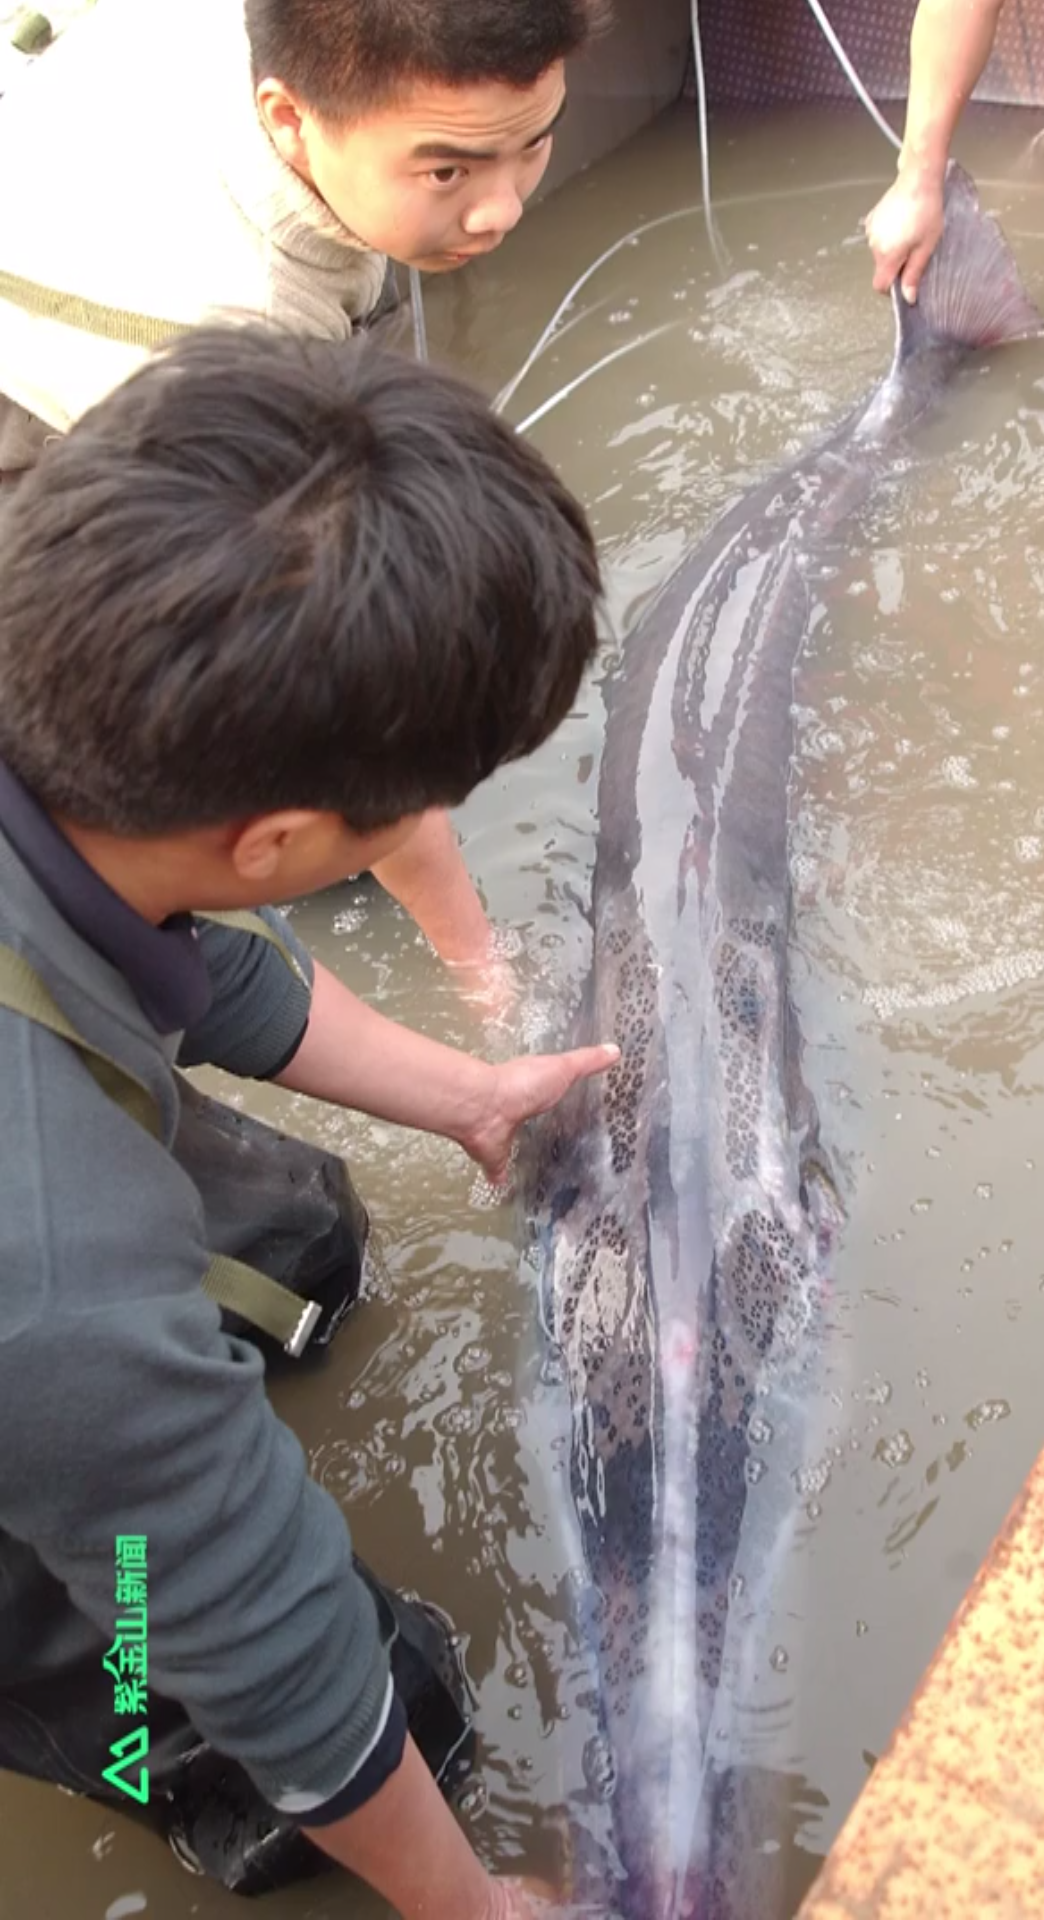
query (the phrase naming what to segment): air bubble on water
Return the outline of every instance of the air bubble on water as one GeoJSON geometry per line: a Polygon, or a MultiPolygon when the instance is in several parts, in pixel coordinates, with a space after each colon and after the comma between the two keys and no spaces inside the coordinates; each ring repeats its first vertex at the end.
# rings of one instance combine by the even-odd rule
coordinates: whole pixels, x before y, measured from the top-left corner
{"type": "Polygon", "coordinates": [[[978,786],[978,781],[972,772],[969,760],[965,756],[951,755],[943,759],[940,770],[947,783],[958,788],[971,789],[978,786]]]}
{"type": "Polygon", "coordinates": [[[915,1451],[913,1442],[907,1430],[899,1429],[894,1434],[881,1437],[874,1450],[874,1457],[890,1467],[897,1468],[907,1464],[915,1451]]]}
{"type": "Polygon", "coordinates": [[[514,1704],[508,1708],[508,1718],[513,1721],[517,1721],[521,1719],[522,1715],[522,1708],[519,1704],[514,1704]]]}
{"type": "Polygon", "coordinates": [[[614,310],[606,316],[609,324],[614,325],[619,325],[629,323],[633,316],[631,311],[627,308],[614,310]]]}
{"type": "Polygon", "coordinates": [[[769,1663],[775,1672],[784,1672],[789,1664],[789,1656],[787,1650],[781,1645],[776,1645],[769,1657],[769,1663]]]}
{"type": "Polygon", "coordinates": [[[808,1501],[805,1510],[808,1518],[812,1521],[816,1521],[822,1516],[822,1506],[818,1500],[813,1499],[808,1501]]]}
{"type": "Polygon", "coordinates": [[[521,932],[517,927],[500,924],[492,929],[490,947],[494,958],[502,960],[515,960],[525,951],[525,941],[521,932]]]}
{"type": "Polygon", "coordinates": [[[612,1796],[616,1781],[616,1765],[612,1749],[607,1739],[601,1735],[595,1735],[586,1742],[583,1750],[582,1767],[588,1785],[599,1800],[608,1801],[612,1796]]]}
{"type": "Polygon", "coordinates": [[[1039,860],[1044,852],[1044,841],[1039,836],[1031,835],[1021,835],[1016,838],[1014,844],[1015,857],[1022,863],[1033,863],[1039,860]]]}
{"type": "MultiPolygon", "coordinates": [[[[993,1186],[991,1182],[983,1181],[976,1184],[974,1191],[977,1198],[984,1201],[991,1199],[993,1195],[993,1186]]],[[[986,1250],[981,1250],[980,1257],[982,1257],[982,1253],[986,1250]]]]}
{"type": "Polygon", "coordinates": [[[731,1600],[737,1600],[741,1598],[746,1588],[746,1582],[744,1576],[739,1573],[734,1573],[730,1579],[728,1591],[731,1600]]]}
{"type": "Polygon", "coordinates": [[[911,1213],[918,1215],[922,1215],[927,1213],[931,1209],[932,1203],[931,1199],[923,1197],[914,1201],[911,1205],[911,1213]]]}
{"type": "Polygon", "coordinates": [[[975,1263],[970,1258],[966,1258],[961,1262],[960,1271],[964,1274],[972,1271],[975,1263]]]}
{"type": "Polygon", "coordinates": [[[831,1480],[831,1469],[828,1461],[824,1459],[819,1462],[803,1466],[795,1470],[792,1476],[796,1490],[802,1498],[814,1497],[825,1491],[831,1480]]]}
{"type": "Polygon", "coordinates": [[[443,1410],[435,1419],[434,1424],[440,1433],[453,1436],[460,1436],[476,1431],[479,1421],[477,1410],[468,1405],[458,1403],[443,1410]]]}
{"type": "Polygon", "coordinates": [[[917,1386],[922,1389],[927,1388],[930,1384],[930,1380],[926,1371],[922,1369],[916,1373],[915,1380],[917,1386]]]}
{"type": "Polygon", "coordinates": [[[456,1370],[462,1374],[481,1372],[488,1368],[492,1357],[489,1348],[478,1342],[474,1342],[465,1347],[458,1356],[456,1362],[456,1370]]]}
{"type": "Polygon", "coordinates": [[[931,1145],[926,1148],[926,1157],[933,1159],[937,1159],[941,1157],[941,1149],[937,1146],[931,1145]]]}
{"type": "Polygon", "coordinates": [[[773,1429],[770,1423],[760,1414],[756,1414],[751,1417],[748,1427],[748,1436],[753,1445],[761,1446],[769,1444],[773,1438],[773,1429]]]}
{"type": "Polygon", "coordinates": [[[1004,1399],[982,1401],[965,1415],[966,1424],[973,1430],[977,1430],[985,1425],[995,1423],[1008,1417],[1011,1412],[1010,1404],[1004,1399]]]}
{"type": "Polygon", "coordinates": [[[519,1688],[523,1688],[527,1685],[529,1677],[529,1669],[525,1662],[517,1661],[508,1666],[505,1672],[505,1679],[509,1685],[519,1688]]]}
{"type": "Polygon", "coordinates": [[[460,1809],[466,1814],[470,1815],[479,1813],[485,1808],[487,1801],[487,1795],[484,1783],[478,1779],[467,1785],[459,1797],[457,1803],[460,1809]]]}
{"type": "Polygon", "coordinates": [[[857,1620],[856,1625],[856,1633],[857,1637],[863,1637],[868,1633],[869,1629],[868,1623],[863,1620],[857,1620]]]}
{"type": "Polygon", "coordinates": [[[869,1403],[882,1406],[888,1404],[892,1396],[892,1387],[889,1381],[879,1378],[865,1385],[863,1398],[869,1403]]]}
{"type": "Polygon", "coordinates": [[[476,1210],[490,1211],[501,1207],[505,1200],[505,1188],[501,1186],[494,1186],[480,1170],[476,1169],[468,1195],[469,1205],[476,1210]]]}
{"type": "Polygon", "coordinates": [[[757,1484],[765,1474],[766,1468],[764,1461],[756,1457],[748,1457],[745,1463],[745,1477],[748,1485],[753,1486],[757,1484]]]}

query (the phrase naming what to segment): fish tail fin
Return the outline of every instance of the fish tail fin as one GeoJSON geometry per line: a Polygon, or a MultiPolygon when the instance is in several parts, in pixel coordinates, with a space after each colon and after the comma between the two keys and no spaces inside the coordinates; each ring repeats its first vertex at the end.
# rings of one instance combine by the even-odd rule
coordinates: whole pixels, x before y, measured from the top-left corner
{"type": "Polygon", "coordinates": [[[1023,285],[1015,260],[996,218],[983,212],[973,180],[957,162],[949,161],[945,184],[945,223],[943,235],[921,281],[917,302],[912,307],[902,297],[898,279],[891,288],[898,332],[897,354],[900,362],[928,346],[943,345],[982,349],[1042,332],[1042,318],[1023,285]]]}

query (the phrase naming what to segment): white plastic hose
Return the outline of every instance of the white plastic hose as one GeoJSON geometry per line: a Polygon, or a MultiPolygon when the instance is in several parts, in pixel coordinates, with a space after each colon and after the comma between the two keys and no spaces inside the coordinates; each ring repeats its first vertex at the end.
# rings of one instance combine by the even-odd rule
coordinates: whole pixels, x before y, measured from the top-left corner
{"type": "Polygon", "coordinates": [[[429,356],[421,279],[419,271],[412,266],[409,270],[410,294],[415,356],[420,361],[427,361],[429,356]]]}
{"type": "Polygon", "coordinates": [[[841,43],[828,18],[820,0],[807,0],[812,12],[838,62],[857,95],[881,131],[895,148],[901,148],[901,139],[882,114],[860,77],[841,43]]]}

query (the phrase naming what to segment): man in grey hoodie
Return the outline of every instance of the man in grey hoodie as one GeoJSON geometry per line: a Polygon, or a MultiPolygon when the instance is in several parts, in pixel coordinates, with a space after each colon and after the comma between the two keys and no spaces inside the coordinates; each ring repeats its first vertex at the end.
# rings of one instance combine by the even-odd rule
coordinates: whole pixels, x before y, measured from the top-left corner
{"type": "MultiPolygon", "coordinates": [[[[424,810],[458,803],[497,767],[541,744],[569,710],[594,647],[598,565],[584,513],[539,456],[460,382],[372,349],[220,326],[191,333],[89,411],[14,492],[0,548],[0,1485],[0,1744],[47,1730],[47,1701],[117,1657],[112,1561],[119,1542],[148,1542],[148,1674],[128,1655],[122,1684],[144,1684],[158,1725],[172,1705],[326,1853],[362,1875],[410,1920],[484,1920],[531,1911],[525,1891],[489,1875],[472,1854],[409,1735],[370,1589],[354,1566],[346,1521],[267,1402],[258,1348],[228,1331],[204,1281],[216,1252],[250,1260],[250,1246],[219,1244],[207,1163],[181,1151],[187,1100],[174,1067],[202,1059],[456,1141],[494,1181],[504,1176],[517,1127],[617,1057],[611,1046],[487,1065],[387,1021],[304,954],[280,916],[243,920],[244,910],[326,886],[395,848],[424,810]]],[[[126,1722],[81,1727],[77,1784],[90,1792],[126,1722]]]]}

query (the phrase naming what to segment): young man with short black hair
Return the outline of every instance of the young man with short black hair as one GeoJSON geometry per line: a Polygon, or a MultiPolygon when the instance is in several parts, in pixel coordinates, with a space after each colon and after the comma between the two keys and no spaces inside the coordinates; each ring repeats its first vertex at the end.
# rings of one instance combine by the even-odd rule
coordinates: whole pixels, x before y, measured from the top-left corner
{"type": "Polygon", "coordinates": [[[208,1160],[183,1151],[191,1106],[173,1068],[205,1060],[455,1140],[495,1180],[504,1174],[517,1127],[617,1057],[606,1047],[490,1065],[406,1031],[364,1005],[303,951],[275,914],[254,931],[204,916],[315,890],[394,849],[418,813],[460,801],[499,766],[536,748],[567,714],[594,649],[599,567],[584,513],[538,455],[459,381],[373,349],[220,326],[191,333],[90,411],[14,492],[0,547],[0,1626],[0,1761],[90,1791],[105,1763],[102,1656],[113,1635],[113,1541],[148,1536],[150,1712],[173,1714],[244,1769],[263,1797],[414,1920],[484,1920],[531,1911],[525,1893],[487,1875],[465,1842],[409,1735],[369,1588],[354,1567],[344,1518],[267,1402],[258,1350],[227,1332],[202,1281],[215,1251],[252,1263],[249,1245],[215,1245],[208,1160]],[[71,1702],[72,1759],[48,1721],[71,1702]]]}
{"type": "MultiPolygon", "coordinates": [[[[99,0],[0,104],[0,416],[0,477],[31,466],[46,435],[61,432],[140,363],[157,340],[202,321],[246,315],[323,338],[346,339],[378,307],[389,258],[428,271],[448,271],[501,244],[544,174],[565,96],[564,62],[606,17],[607,0],[323,0],[245,0],[210,0],[99,0]]],[[[491,964],[490,929],[445,814],[434,810],[375,871],[413,916],[444,959],[481,984],[491,964]]]]}

